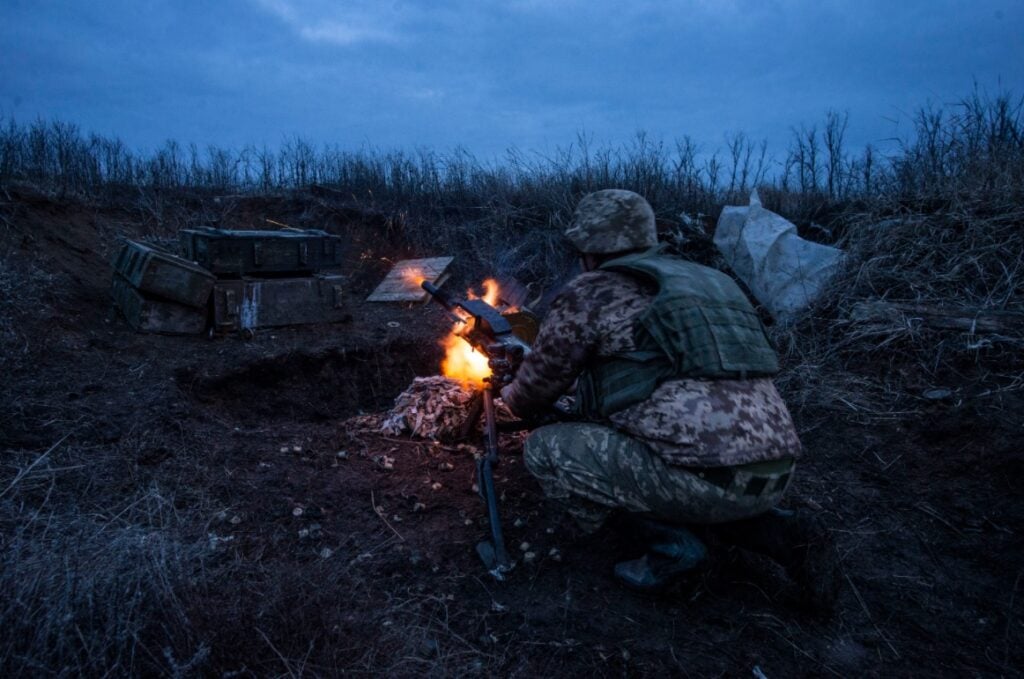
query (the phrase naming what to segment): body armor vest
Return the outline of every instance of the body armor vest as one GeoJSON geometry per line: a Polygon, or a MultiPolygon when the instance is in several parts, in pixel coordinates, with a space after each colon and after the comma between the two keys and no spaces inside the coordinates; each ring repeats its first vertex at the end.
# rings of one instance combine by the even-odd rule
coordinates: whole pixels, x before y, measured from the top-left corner
{"type": "Polygon", "coordinates": [[[618,411],[647,399],[662,382],[674,378],[737,379],[772,376],[778,372],[778,360],[756,311],[735,282],[722,272],[661,253],[657,247],[642,253],[628,255],[603,263],[599,269],[619,272],[655,283],[658,291],[650,306],[635,320],[634,335],[636,350],[599,358],[579,377],[576,406],[581,415],[593,419],[603,419],[618,411]]]}

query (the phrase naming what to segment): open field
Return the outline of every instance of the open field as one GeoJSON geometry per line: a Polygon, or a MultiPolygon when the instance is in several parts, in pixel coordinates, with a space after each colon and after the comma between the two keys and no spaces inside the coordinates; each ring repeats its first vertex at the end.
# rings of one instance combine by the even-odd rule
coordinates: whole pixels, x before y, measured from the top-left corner
{"type": "MultiPolygon", "coordinates": [[[[1024,307],[1024,144],[1019,110],[998,100],[935,121],[922,112],[918,143],[865,176],[865,157],[838,154],[831,170],[808,161],[806,136],[794,149],[788,182],[757,176],[756,151],[712,185],[706,164],[668,174],[650,146],[599,161],[488,171],[469,162],[433,179],[385,159],[362,174],[298,175],[292,180],[199,179],[218,165],[200,161],[173,183],[155,184],[146,172],[115,175],[101,162],[95,176],[65,171],[91,155],[44,132],[36,166],[28,162],[31,130],[9,126],[0,158],[0,618],[0,666],[6,675],[323,676],[342,672],[402,675],[750,676],[755,666],[767,676],[1011,676],[1024,664],[1024,490],[1024,337],[1012,322],[1002,330],[854,320],[855,304],[882,300],[1003,317],[1024,307]],[[582,538],[543,498],[518,459],[522,435],[503,436],[499,480],[509,546],[526,542],[540,557],[500,584],[486,577],[471,548],[486,530],[467,448],[381,435],[370,425],[414,376],[436,374],[447,321],[435,307],[383,308],[362,301],[396,258],[456,253],[455,285],[469,285],[497,268],[547,287],[566,277],[569,258],[557,237],[579,195],[614,183],[650,196],[666,241],[692,257],[720,265],[707,239],[709,219],[681,226],[679,211],[712,214],[759,183],[767,206],[793,218],[809,237],[836,243],[853,256],[831,292],[792,327],[771,329],[785,364],[778,383],[792,407],[807,452],[786,505],[819,513],[837,538],[845,586],[836,615],[825,619],[797,610],[781,573],[749,554],[718,548],[712,566],[659,599],[619,590],[609,576],[621,546],[613,533],[582,538]],[[332,325],[261,332],[250,339],[137,335],[110,309],[108,260],[121,236],[162,242],[184,227],[213,222],[229,228],[265,225],[267,219],[297,227],[323,228],[346,238],[350,321],[332,325]]],[[[352,171],[368,158],[351,157],[332,166],[352,171]]]]}

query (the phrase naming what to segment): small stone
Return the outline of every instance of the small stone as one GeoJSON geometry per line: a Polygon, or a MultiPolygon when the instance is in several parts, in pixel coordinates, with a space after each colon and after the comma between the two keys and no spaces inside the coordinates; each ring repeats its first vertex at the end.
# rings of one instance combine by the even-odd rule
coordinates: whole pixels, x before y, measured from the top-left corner
{"type": "Polygon", "coordinates": [[[319,555],[321,558],[326,559],[330,558],[333,554],[333,550],[329,547],[325,547],[320,550],[319,555]]]}
{"type": "Polygon", "coordinates": [[[288,453],[289,449],[287,446],[283,446],[280,448],[280,452],[283,454],[288,453]]]}
{"type": "Polygon", "coordinates": [[[292,515],[295,517],[299,517],[303,515],[304,511],[302,507],[295,507],[292,511],[292,515]]]}
{"type": "Polygon", "coordinates": [[[435,639],[425,639],[420,643],[418,651],[420,656],[429,659],[437,657],[440,652],[440,647],[438,643],[435,639]]]}
{"type": "Polygon", "coordinates": [[[297,453],[301,453],[302,451],[302,447],[297,445],[293,445],[292,448],[292,452],[297,453]]]}
{"type": "Polygon", "coordinates": [[[382,458],[382,467],[387,470],[390,470],[394,468],[394,459],[386,455],[382,458]]]}
{"type": "Polygon", "coordinates": [[[479,493],[480,489],[479,490],[479,486],[477,483],[473,483],[471,487],[471,491],[474,493],[479,493]]]}
{"type": "Polygon", "coordinates": [[[402,522],[403,518],[399,515],[395,514],[392,517],[392,521],[397,522],[402,522]]]}
{"type": "Polygon", "coordinates": [[[439,469],[443,471],[450,471],[454,469],[454,465],[450,462],[443,462],[439,465],[439,469]]]}
{"type": "Polygon", "coordinates": [[[561,562],[562,558],[559,548],[551,548],[548,555],[551,559],[557,562],[561,562]]]}
{"type": "Polygon", "coordinates": [[[309,529],[307,528],[303,528],[298,531],[298,537],[301,539],[305,539],[309,537],[310,533],[309,529]]]}
{"type": "Polygon", "coordinates": [[[523,559],[524,563],[532,563],[536,558],[536,553],[531,551],[524,552],[523,559]]]}
{"type": "Polygon", "coordinates": [[[238,515],[234,515],[230,520],[230,524],[236,525],[240,524],[242,521],[242,517],[238,515]]]}
{"type": "Polygon", "coordinates": [[[555,529],[552,527],[548,527],[545,532],[548,534],[553,534],[555,533],[555,529]]]}
{"type": "Polygon", "coordinates": [[[426,510],[426,506],[424,503],[420,502],[416,502],[413,506],[413,512],[422,512],[426,510]]]}
{"type": "Polygon", "coordinates": [[[435,482],[431,484],[431,486],[432,490],[437,491],[441,490],[443,485],[439,482],[435,482]]]}
{"type": "Polygon", "coordinates": [[[346,450],[340,450],[336,452],[336,458],[340,460],[343,460],[348,459],[350,453],[346,450]]]}
{"type": "Polygon", "coordinates": [[[525,523],[522,518],[516,518],[513,524],[515,528],[520,528],[525,525],[525,523]]]}
{"type": "Polygon", "coordinates": [[[473,525],[473,521],[470,519],[468,518],[464,520],[464,525],[469,526],[473,525]]]}
{"type": "Polygon", "coordinates": [[[522,542],[520,546],[519,547],[521,551],[526,552],[530,549],[531,545],[527,542],[522,542]]]}

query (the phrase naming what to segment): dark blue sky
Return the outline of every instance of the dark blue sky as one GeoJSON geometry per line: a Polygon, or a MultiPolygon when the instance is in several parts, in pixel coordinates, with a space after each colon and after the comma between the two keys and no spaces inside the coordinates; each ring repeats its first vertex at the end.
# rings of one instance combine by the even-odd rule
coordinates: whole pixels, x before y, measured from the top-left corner
{"type": "Polygon", "coordinates": [[[611,2],[603,0],[412,1],[244,0],[2,0],[0,14],[0,114],[26,122],[38,116],[74,121],[85,129],[119,136],[134,148],[152,148],[167,139],[235,147],[250,143],[275,145],[290,135],[349,148],[465,147],[485,159],[510,147],[547,152],[573,142],[581,129],[600,142],[620,143],[641,130],[668,142],[687,133],[710,150],[721,146],[724,134],[740,130],[781,150],[794,126],[819,122],[828,107],[850,112],[850,145],[876,144],[907,131],[908,116],[922,103],[948,103],[970,93],[975,82],[990,93],[1005,89],[1024,95],[1024,3],[1020,0],[795,1],[700,0],[611,2]]]}

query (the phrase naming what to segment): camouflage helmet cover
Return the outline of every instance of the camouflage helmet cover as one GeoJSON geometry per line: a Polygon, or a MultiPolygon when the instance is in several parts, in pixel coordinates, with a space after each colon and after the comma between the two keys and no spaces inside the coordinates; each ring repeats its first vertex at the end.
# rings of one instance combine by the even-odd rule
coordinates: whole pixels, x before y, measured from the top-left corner
{"type": "Polygon", "coordinates": [[[631,191],[618,189],[607,189],[591,193],[582,198],[577,207],[571,224],[565,232],[566,236],[581,253],[608,254],[653,247],[657,242],[655,215],[649,203],[640,195],[631,191]]]}

